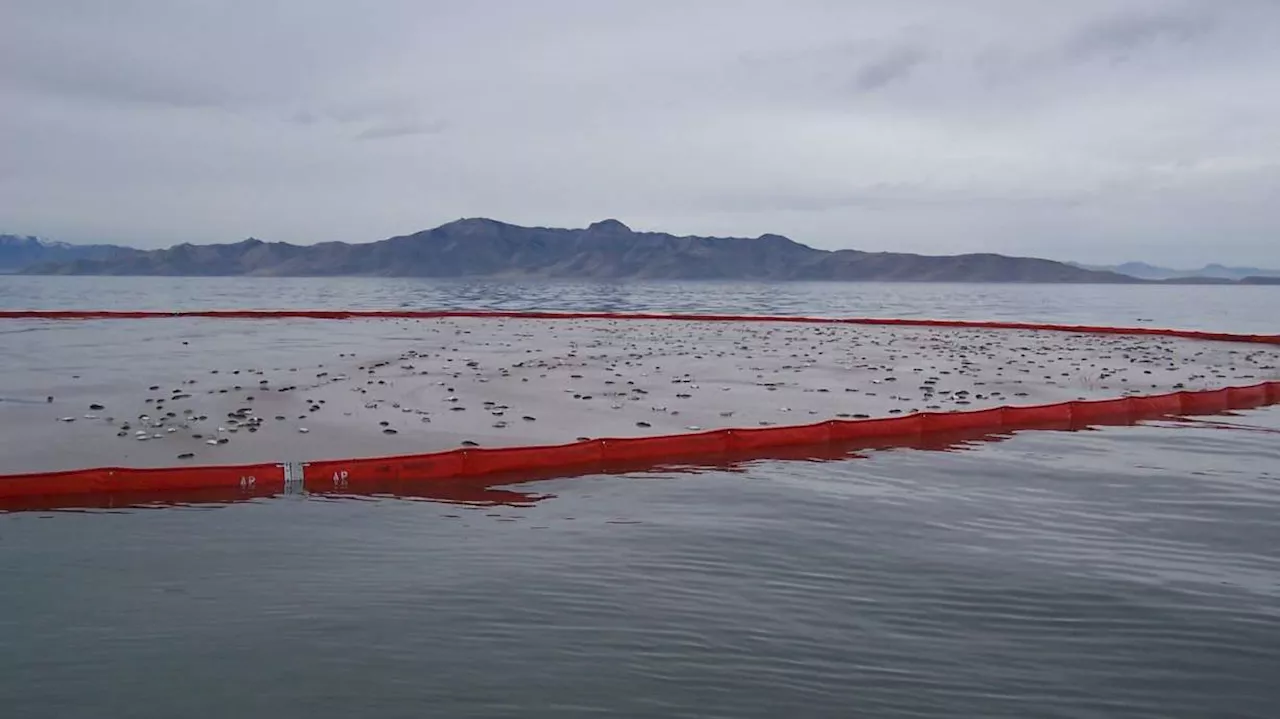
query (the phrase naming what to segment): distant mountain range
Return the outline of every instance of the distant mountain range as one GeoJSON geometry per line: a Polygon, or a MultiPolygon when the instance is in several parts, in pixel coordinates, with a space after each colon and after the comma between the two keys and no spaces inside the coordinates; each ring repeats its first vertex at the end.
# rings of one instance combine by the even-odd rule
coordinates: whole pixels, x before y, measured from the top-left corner
{"type": "Polygon", "coordinates": [[[31,236],[0,235],[0,273],[13,273],[39,263],[55,263],[105,259],[126,248],[109,245],[76,245],[60,242],[54,242],[31,236]]]}
{"type": "Polygon", "coordinates": [[[1218,264],[1208,264],[1201,268],[1192,270],[1180,270],[1157,266],[1142,262],[1129,262],[1118,265],[1106,266],[1069,263],[1080,268],[1103,271],[1115,272],[1141,279],[1158,280],[1201,278],[1227,280],[1243,280],[1247,278],[1280,278],[1280,270],[1272,270],[1253,267],[1229,267],[1218,264]]]}
{"type": "Polygon", "coordinates": [[[775,234],[750,239],[673,236],[665,233],[635,232],[617,220],[599,221],[584,229],[528,228],[481,218],[458,220],[430,230],[366,244],[332,242],[306,246],[248,240],[234,244],[212,245],[181,244],[167,249],[147,251],[116,247],[99,257],[58,258],[28,265],[25,274],[228,276],[234,275],[287,276],[521,277],[623,279],[864,280],[987,282],[1132,282],[1122,275],[1078,268],[1049,260],[980,254],[939,257],[906,254],[816,250],[775,234]]]}
{"type": "Polygon", "coordinates": [[[477,277],[617,279],[677,279],[973,282],[1130,283],[1145,281],[1126,274],[1042,259],[988,254],[932,256],[901,253],[814,249],[779,235],[768,234],[753,238],[717,238],[634,231],[617,220],[603,220],[583,229],[523,227],[480,217],[454,221],[432,229],[371,243],[331,242],[304,246],[251,239],[232,244],[199,245],[183,244],[160,250],[141,250],[111,245],[75,246],[24,237],[0,236],[0,268],[35,275],[300,276],[477,277]]]}

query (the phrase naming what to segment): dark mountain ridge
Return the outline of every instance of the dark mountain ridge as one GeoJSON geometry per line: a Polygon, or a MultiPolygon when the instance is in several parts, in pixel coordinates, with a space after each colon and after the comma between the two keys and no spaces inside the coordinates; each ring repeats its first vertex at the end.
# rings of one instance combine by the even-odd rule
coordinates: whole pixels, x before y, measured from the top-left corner
{"type": "Polygon", "coordinates": [[[146,251],[118,247],[104,257],[37,263],[23,271],[27,274],[225,276],[543,277],[548,278],[626,279],[841,280],[968,282],[1033,282],[1120,283],[1139,281],[1118,273],[1085,269],[1049,260],[988,254],[937,256],[850,250],[825,251],[809,247],[779,235],[767,234],[752,239],[682,236],[653,232],[635,232],[617,220],[603,220],[583,229],[524,227],[482,218],[467,218],[416,233],[365,244],[333,242],[304,246],[250,239],[232,244],[206,245],[181,244],[167,249],[146,251]]]}

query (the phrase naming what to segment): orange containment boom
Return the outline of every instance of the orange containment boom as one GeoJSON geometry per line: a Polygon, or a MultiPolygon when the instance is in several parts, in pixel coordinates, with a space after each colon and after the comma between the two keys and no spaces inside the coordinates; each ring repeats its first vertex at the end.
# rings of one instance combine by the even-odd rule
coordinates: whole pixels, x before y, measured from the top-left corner
{"type": "MultiPolygon", "coordinates": [[[[807,425],[726,429],[662,436],[590,439],[563,445],[460,449],[415,455],[230,466],[156,468],[102,468],[0,476],[0,500],[43,500],[42,506],[58,506],[52,498],[118,494],[190,493],[194,497],[229,491],[252,496],[288,491],[354,491],[358,488],[523,474],[537,478],[668,465],[674,462],[713,463],[728,457],[770,456],[785,448],[861,445],[878,447],[919,446],[931,437],[978,436],[1030,429],[1077,429],[1092,425],[1132,424],[1139,421],[1181,415],[1208,414],[1280,404],[1280,380],[1245,386],[1100,400],[1079,401],[854,420],[834,419],[807,425]]],[[[1280,335],[1249,335],[1180,330],[944,320],[582,312],[576,313],[496,311],[369,311],[247,310],[164,312],[0,310],[0,319],[85,320],[170,318],[257,319],[426,319],[449,318],[576,319],[775,322],[1057,331],[1081,333],[1150,335],[1212,341],[1280,345],[1280,335]]]]}

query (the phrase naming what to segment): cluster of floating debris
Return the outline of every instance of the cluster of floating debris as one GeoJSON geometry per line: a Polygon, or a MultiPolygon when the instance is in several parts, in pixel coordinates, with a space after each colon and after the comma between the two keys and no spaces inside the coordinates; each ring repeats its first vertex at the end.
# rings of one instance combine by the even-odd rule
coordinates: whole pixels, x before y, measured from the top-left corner
{"type": "Polygon", "coordinates": [[[54,417],[73,427],[63,437],[96,454],[80,465],[122,462],[155,466],[175,458],[243,462],[427,452],[453,447],[506,446],[565,442],[592,437],[667,434],[716,428],[801,424],[825,418],[848,419],[1109,397],[1236,384],[1275,378],[1280,350],[1155,337],[1026,331],[691,321],[456,319],[366,322],[368,339],[334,338],[328,351],[310,350],[307,365],[265,367],[203,366],[200,380],[176,366],[165,372],[170,384],[148,384],[144,390],[59,388],[44,404],[84,403],[90,414],[54,417]],[[107,426],[135,448],[122,451],[98,444],[83,427],[107,426]],[[169,452],[152,449],[160,439],[169,452]]]}

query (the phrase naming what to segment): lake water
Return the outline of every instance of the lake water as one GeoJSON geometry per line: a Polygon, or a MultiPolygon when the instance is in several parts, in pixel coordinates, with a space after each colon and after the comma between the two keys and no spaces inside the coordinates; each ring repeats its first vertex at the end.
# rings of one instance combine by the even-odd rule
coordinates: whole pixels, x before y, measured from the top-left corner
{"type": "MultiPolygon", "coordinates": [[[[938,451],[893,450],[840,461],[758,461],[743,465],[476,486],[450,485],[416,497],[291,496],[228,504],[0,514],[0,706],[5,717],[586,717],[1275,717],[1280,693],[1280,408],[1223,417],[1076,432],[1037,432],[938,451]]],[[[598,309],[1006,319],[1280,332],[1280,287],[1011,286],[993,285],[415,282],[408,280],[50,278],[0,277],[0,307],[157,309],[244,307],[598,309]]],[[[0,334],[1,352],[23,339],[0,334]]]]}

